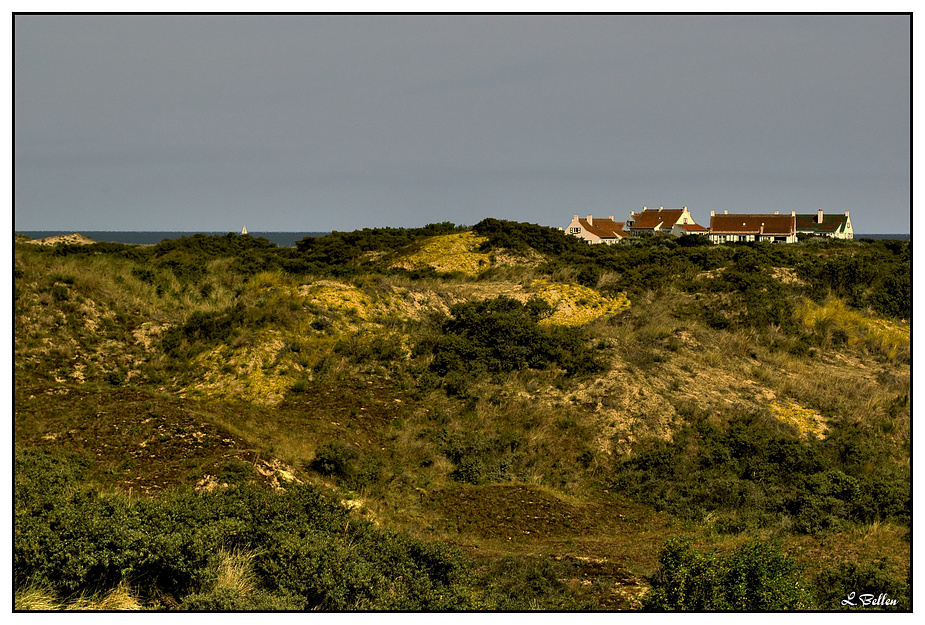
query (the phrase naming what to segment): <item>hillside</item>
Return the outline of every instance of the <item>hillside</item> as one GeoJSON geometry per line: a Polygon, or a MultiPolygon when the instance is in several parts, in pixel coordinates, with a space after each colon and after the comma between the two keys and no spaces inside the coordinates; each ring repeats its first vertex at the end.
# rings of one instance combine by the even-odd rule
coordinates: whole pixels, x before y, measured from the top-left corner
{"type": "Polygon", "coordinates": [[[659,609],[674,608],[838,609],[846,593],[869,587],[909,607],[911,519],[910,459],[910,243],[808,240],[789,246],[754,244],[715,246],[658,238],[615,247],[589,246],[552,229],[487,219],[469,230],[445,223],[418,229],[371,229],[304,239],[292,250],[250,236],[192,237],[143,246],[64,241],[52,246],[15,243],[15,437],[17,456],[14,579],[18,608],[122,606],[127,609],[659,609]],[[727,598],[724,581],[707,601],[664,593],[678,543],[719,571],[753,553],[787,559],[785,604],[756,606],[727,598]],[[309,573],[293,578],[293,562],[309,573]]]}

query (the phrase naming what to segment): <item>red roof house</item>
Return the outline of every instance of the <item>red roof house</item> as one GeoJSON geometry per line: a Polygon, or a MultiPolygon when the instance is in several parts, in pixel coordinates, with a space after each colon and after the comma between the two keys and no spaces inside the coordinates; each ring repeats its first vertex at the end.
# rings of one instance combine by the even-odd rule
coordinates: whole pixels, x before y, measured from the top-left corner
{"type": "Polygon", "coordinates": [[[666,209],[662,207],[654,210],[643,206],[643,211],[639,213],[631,211],[630,216],[625,223],[625,227],[632,235],[653,234],[666,234],[671,233],[676,235],[687,234],[688,231],[681,229],[675,231],[674,226],[697,225],[686,206],[679,209],[666,209]]]}
{"type": "Polygon", "coordinates": [[[794,211],[790,215],[770,214],[730,214],[726,210],[723,215],[718,215],[711,211],[709,236],[714,243],[745,241],[757,241],[796,242],[796,215],[794,211]]]}
{"type": "Polygon", "coordinates": [[[583,239],[591,244],[614,244],[625,238],[631,237],[629,233],[624,230],[624,222],[615,222],[613,214],[607,218],[596,218],[590,214],[585,218],[581,218],[577,215],[573,215],[573,219],[566,229],[566,233],[583,239]]]}

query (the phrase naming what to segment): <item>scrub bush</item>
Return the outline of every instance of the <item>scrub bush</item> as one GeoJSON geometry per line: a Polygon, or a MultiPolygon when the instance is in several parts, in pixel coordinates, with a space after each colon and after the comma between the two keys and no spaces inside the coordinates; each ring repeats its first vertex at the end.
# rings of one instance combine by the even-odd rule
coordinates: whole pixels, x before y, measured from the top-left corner
{"type": "Polygon", "coordinates": [[[15,589],[44,588],[59,599],[100,594],[128,583],[147,606],[196,610],[313,609],[345,610],[360,609],[441,610],[469,607],[476,590],[470,585],[469,566],[452,548],[424,543],[401,534],[380,530],[369,522],[354,520],[345,508],[309,486],[294,484],[279,493],[261,485],[243,484],[202,494],[182,488],[151,499],[108,494],[80,485],[80,478],[87,469],[86,461],[35,450],[17,449],[13,559],[15,589]],[[215,555],[229,551],[249,553],[246,585],[218,584],[215,555]]]}
{"type": "Polygon", "coordinates": [[[811,596],[801,581],[796,564],[774,545],[757,541],[747,543],[725,557],[712,552],[705,553],[697,551],[684,539],[674,538],[667,541],[659,557],[660,567],[652,578],[652,590],[643,598],[643,609],[655,611],[775,611],[809,609],[811,596]]]}
{"type": "Polygon", "coordinates": [[[524,304],[507,296],[493,299],[467,302],[452,306],[449,317],[442,322],[439,335],[430,341],[419,344],[418,351],[431,351],[434,357],[430,369],[444,378],[451,379],[451,374],[462,373],[468,376],[477,376],[483,373],[508,373],[527,368],[536,369],[561,368],[570,376],[600,371],[604,367],[592,349],[587,346],[580,329],[558,326],[546,327],[538,323],[553,311],[548,303],[536,297],[524,304]]]}

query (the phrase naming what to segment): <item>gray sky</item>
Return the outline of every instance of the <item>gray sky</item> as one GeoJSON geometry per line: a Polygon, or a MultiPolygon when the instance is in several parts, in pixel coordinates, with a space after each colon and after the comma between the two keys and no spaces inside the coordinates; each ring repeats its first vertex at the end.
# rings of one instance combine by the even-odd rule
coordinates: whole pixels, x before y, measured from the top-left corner
{"type": "Polygon", "coordinates": [[[14,173],[16,230],[184,230],[321,231],[383,226],[418,226],[439,220],[471,225],[488,216],[565,227],[573,214],[615,215],[619,221],[643,206],[688,207],[700,224],[709,225],[709,212],[850,211],[856,233],[908,233],[910,228],[910,18],[906,16],[178,16],[17,16],[14,22],[14,173]]]}

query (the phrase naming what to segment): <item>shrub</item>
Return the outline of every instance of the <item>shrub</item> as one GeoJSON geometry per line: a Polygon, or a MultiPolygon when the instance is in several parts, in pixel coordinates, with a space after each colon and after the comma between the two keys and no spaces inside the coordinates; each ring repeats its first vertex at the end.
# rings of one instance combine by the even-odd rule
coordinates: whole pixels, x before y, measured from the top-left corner
{"type": "Polygon", "coordinates": [[[604,367],[593,351],[587,346],[579,329],[559,326],[543,327],[538,322],[551,313],[551,307],[541,299],[535,298],[523,304],[506,296],[493,299],[467,302],[452,306],[450,316],[441,324],[441,335],[428,346],[434,355],[430,369],[445,378],[456,371],[475,376],[481,373],[508,373],[526,368],[543,369],[558,367],[565,369],[567,376],[600,371],[604,367]]]}
{"type": "Polygon", "coordinates": [[[910,481],[907,469],[874,460],[881,454],[878,440],[837,422],[825,440],[800,440],[789,426],[757,414],[736,415],[729,426],[719,427],[697,418],[675,431],[673,440],[639,448],[633,457],[618,463],[614,486],[639,499],[682,518],[698,521],[708,517],[718,519],[715,526],[718,531],[737,532],[747,528],[785,522],[794,532],[817,533],[837,530],[846,522],[868,523],[888,519],[906,523],[911,516],[910,481]]]}
{"type": "Polygon", "coordinates": [[[442,434],[441,451],[454,465],[454,471],[450,474],[453,479],[464,483],[479,484],[486,482],[495,482],[510,479],[509,471],[519,456],[519,450],[525,445],[521,435],[510,432],[499,432],[494,436],[489,438],[480,432],[466,432],[445,433],[442,434]]]}
{"type": "Polygon", "coordinates": [[[667,541],[659,557],[660,567],[651,579],[653,589],[643,598],[643,609],[657,611],[770,611],[807,609],[809,605],[809,593],[800,580],[798,570],[794,562],[774,545],[757,541],[744,544],[728,556],[718,555],[714,552],[703,553],[693,549],[687,540],[676,538],[667,541]]]}
{"type": "Polygon", "coordinates": [[[907,611],[911,609],[911,584],[897,578],[887,570],[887,561],[882,559],[871,563],[845,562],[827,567],[814,578],[813,591],[818,609],[827,610],[878,609],[896,611],[907,611]],[[896,605],[872,605],[873,601],[881,599],[881,595],[896,601],[896,605]]]}
{"type": "Polygon", "coordinates": [[[335,440],[328,443],[319,448],[310,464],[312,469],[323,475],[336,477],[343,481],[349,488],[362,489],[378,480],[381,473],[382,465],[378,460],[372,457],[363,457],[358,450],[351,447],[339,440],[335,440]]]}
{"type": "Polygon", "coordinates": [[[79,485],[79,478],[88,466],[84,460],[32,450],[16,450],[13,558],[14,588],[24,591],[40,587],[46,596],[99,595],[129,583],[143,602],[163,609],[165,596],[173,598],[166,605],[189,610],[301,610],[317,608],[333,610],[366,609],[437,610],[468,608],[477,594],[468,575],[469,565],[452,548],[424,543],[401,534],[382,531],[367,522],[352,520],[347,509],[310,487],[293,483],[280,493],[256,484],[242,484],[204,494],[184,489],[167,492],[154,499],[132,499],[116,494],[105,494],[79,485]],[[221,554],[248,553],[248,558],[232,558],[235,570],[222,571],[221,554]]]}

